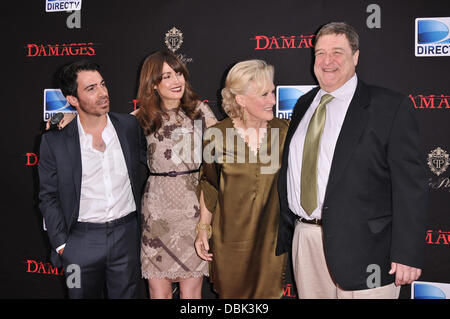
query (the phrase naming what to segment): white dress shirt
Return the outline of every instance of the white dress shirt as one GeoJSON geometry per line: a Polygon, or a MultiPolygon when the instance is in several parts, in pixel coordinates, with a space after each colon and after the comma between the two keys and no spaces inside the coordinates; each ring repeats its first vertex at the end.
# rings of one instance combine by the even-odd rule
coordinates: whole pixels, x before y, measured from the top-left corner
{"type": "Polygon", "coordinates": [[[133,195],[126,165],[121,146],[115,129],[107,115],[107,124],[102,133],[102,138],[106,145],[105,151],[101,152],[92,147],[92,135],[85,133],[78,116],[77,118],[79,133],[82,163],[82,173],[79,216],[77,221],[82,222],[102,223],[114,220],[122,217],[136,210],[136,207],[133,195]]]}
{"type": "Polygon", "coordinates": [[[306,219],[321,219],[322,207],[333,157],[335,147],[347,110],[355,92],[357,84],[357,77],[356,74],[338,89],[332,92],[326,92],[320,89],[299,124],[292,138],[289,151],[287,175],[287,188],[288,204],[291,211],[295,214],[306,219]],[[317,171],[318,169],[317,188],[317,201],[318,205],[310,216],[305,212],[300,203],[300,193],[302,161],[304,142],[307,130],[311,117],[318,106],[323,95],[329,93],[335,98],[326,105],[326,119],[320,143],[319,149],[317,171]]]}

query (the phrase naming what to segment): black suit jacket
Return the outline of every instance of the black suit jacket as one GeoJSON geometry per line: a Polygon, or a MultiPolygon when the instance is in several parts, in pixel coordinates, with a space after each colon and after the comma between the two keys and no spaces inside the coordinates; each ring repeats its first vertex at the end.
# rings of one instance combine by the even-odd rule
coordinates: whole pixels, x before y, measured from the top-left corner
{"type": "MultiPolygon", "coordinates": [[[[55,249],[66,242],[72,226],[77,222],[79,214],[82,168],[79,137],[77,121],[73,120],[62,131],[49,131],[43,134],[40,147],[40,160],[38,169],[40,182],[40,209],[43,215],[52,249],[51,261],[56,266],[60,266],[59,256],[55,249]]],[[[108,114],[118,136],[128,171],[132,190],[139,217],[141,206],[141,194],[146,178],[146,140],[140,127],[133,115],[113,113],[108,114]]]]}
{"type": "MultiPolygon", "coordinates": [[[[367,282],[374,282],[369,277],[379,265],[382,286],[393,282],[394,276],[388,275],[391,261],[421,268],[424,243],[428,196],[424,163],[425,159],[420,150],[419,131],[410,99],[402,95],[387,89],[367,85],[359,80],[354,96],[350,104],[336,144],[322,210],[323,236],[324,252],[331,276],[339,286],[345,290],[369,289],[367,282]]],[[[277,246],[277,255],[291,250],[295,216],[289,209],[287,195],[287,173],[290,142],[303,116],[320,88],[316,88],[300,98],[295,106],[286,138],[278,186],[281,209],[281,214],[277,246]]]]}

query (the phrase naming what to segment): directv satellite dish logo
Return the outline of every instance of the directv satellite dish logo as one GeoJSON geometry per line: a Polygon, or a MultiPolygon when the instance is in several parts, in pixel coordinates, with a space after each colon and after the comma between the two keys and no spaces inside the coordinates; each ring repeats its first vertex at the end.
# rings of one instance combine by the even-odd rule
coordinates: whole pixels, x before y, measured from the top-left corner
{"type": "Polygon", "coordinates": [[[300,85],[296,86],[293,85],[289,86],[277,86],[276,93],[276,117],[283,119],[290,119],[292,115],[293,109],[298,99],[303,95],[315,87],[317,85],[300,85]]]}
{"type": "Polygon", "coordinates": [[[411,299],[448,299],[450,296],[450,284],[443,283],[427,282],[415,281],[411,286],[411,299]]]}
{"type": "Polygon", "coordinates": [[[50,117],[59,112],[66,113],[75,113],[76,109],[69,104],[63,95],[60,89],[45,89],[44,92],[44,121],[49,121],[50,117]]]}
{"type": "Polygon", "coordinates": [[[415,21],[415,56],[419,57],[446,56],[450,56],[450,20],[449,16],[444,18],[417,18],[415,21]]]}

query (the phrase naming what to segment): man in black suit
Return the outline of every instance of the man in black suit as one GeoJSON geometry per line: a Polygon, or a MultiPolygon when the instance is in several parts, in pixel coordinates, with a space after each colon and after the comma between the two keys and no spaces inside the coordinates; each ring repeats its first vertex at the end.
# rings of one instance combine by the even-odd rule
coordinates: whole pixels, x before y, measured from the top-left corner
{"type": "Polygon", "coordinates": [[[80,268],[70,268],[79,270],[81,277],[73,281],[75,287],[69,287],[69,298],[101,298],[105,287],[109,298],[133,298],[137,297],[140,274],[139,254],[140,250],[139,221],[141,192],[144,180],[146,142],[142,131],[134,116],[109,112],[110,105],[108,91],[97,64],[85,60],[73,63],[63,68],[59,78],[62,91],[69,103],[76,108],[78,116],[61,131],[50,131],[44,134],[41,141],[39,170],[40,184],[40,209],[43,215],[52,248],[52,262],[56,265],[62,264],[66,270],[70,264],[80,268]]]}
{"type": "Polygon", "coordinates": [[[398,298],[400,285],[408,284],[417,279],[421,273],[427,205],[427,191],[423,158],[419,145],[419,132],[410,99],[390,90],[369,85],[357,78],[355,71],[359,55],[359,38],[355,30],[346,23],[333,23],[323,26],[316,36],[314,72],[320,86],[301,97],[295,106],[286,139],[278,186],[281,205],[281,214],[276,254],[292,250],[293,270],[300,298],[398,298]]]}

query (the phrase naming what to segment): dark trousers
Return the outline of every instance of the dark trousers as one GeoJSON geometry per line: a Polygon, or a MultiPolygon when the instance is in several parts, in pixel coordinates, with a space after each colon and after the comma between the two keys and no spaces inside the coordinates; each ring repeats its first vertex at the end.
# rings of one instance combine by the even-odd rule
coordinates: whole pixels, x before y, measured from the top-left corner
{"type": "Polygon", "coordinates": [[[101,224],[89,223],[77,223],[70,232],[62,257],[65,274],[67,279],[69,298],[77,299],[100,298],[137,298],[138,292],[138,285],[140,278],[140,243],[136,211],[115,221],[101,224]],[[81,276],[77,277],[77,271],[81,276]]]}

